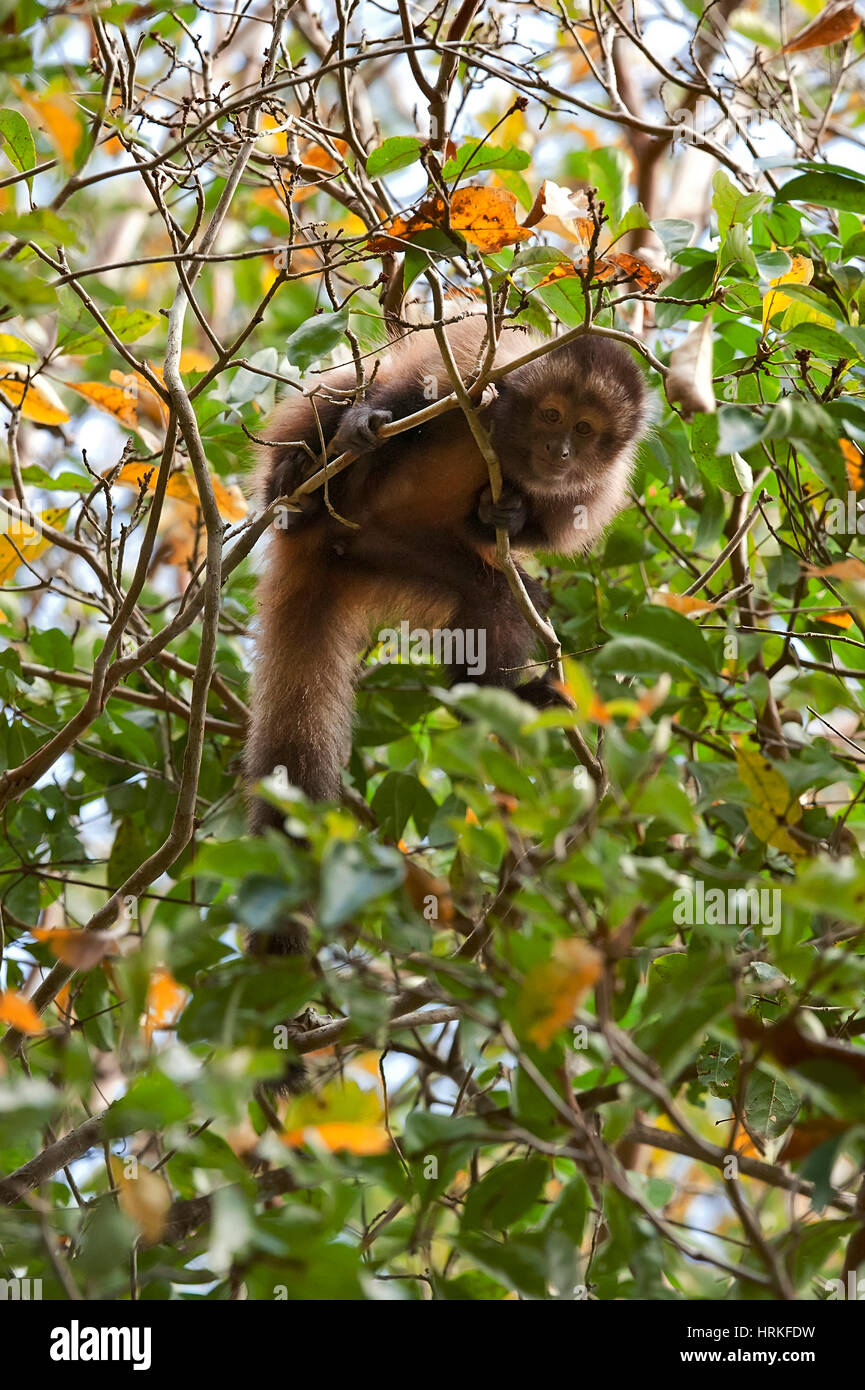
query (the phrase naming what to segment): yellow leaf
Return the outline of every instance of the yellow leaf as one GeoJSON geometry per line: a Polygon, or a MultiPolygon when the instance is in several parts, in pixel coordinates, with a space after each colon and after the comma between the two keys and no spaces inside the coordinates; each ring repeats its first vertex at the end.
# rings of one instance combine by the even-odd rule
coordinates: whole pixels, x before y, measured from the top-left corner
{"type": "Polygon", "coordinates": [[[137,406],[137,393],[125,386],[107,386],[103,383],[95,382],[72,383],[68,381],[67,387],[81,395],[100,409],[113,416],[122,424],[128,428],[135,429],[138,423],[137,406]]]}
{"type": "Polygon", "coordinates": [[[36,386],[22,375],[9,373],[0,378],[0,393],[13,406],[21,406],[21,415],[26,419],[39,423],[54,425],[66,422],[71,418],[58,399],[52,399],[45,390],[36,386]]]}
{"type": "Polygon", "coordinates": [[[119,1155],[110,1155],[110,1166],[113,1180],[118,1190],[118,1201],[121,1209],[139,1230],[146,1243],[155,1245],[160,1239],[165,1227],[165,1220],[171,1205],[171,1196],[165,1181],[157,1174],[138,1163],[129,1164],[119,1155]],[[131,1172],[127,1174],[126,1168],[131,1167],[131,1172]]]}
{"type": "Polygon", "coordinates": [[[207,372],[213,365],[213,358],[207,354],[197,349],[191,348],[184,350],[181,354],[179,362],[179,368],[181,372],[207,372]]]}
{"type": "Polygon", "coordinates": [[[287,151],[287,131],[277,129],[282,122],[278,122],[272,115],[263,115],[257,143],[262,153],[278,157],[285,158],[287,151]]]}
{"type": "Polygon", "coordinates": [[[307,1094],[293,1099],[287,1107],[284,1119],[283,1143],[291,1147],[299,1147],[305,1144],[319,1145],[332,1151],[343,1150],[359,1154],[373,1154],[385,1152],[391,1144],[384,1125],[381,1099],[378,1091],[364,1090],[355,1082],[333,1082],[323,1087],[316,1095],[307,1094]]]}
{"type": "Polygon", "coordinates": [[[566,657],[563,661],[564,684],[566,693],[570,696],[578,713],[585,719],[588,715],[594,699],[594,693],[590,679],[585,667],[572,658],[566,657]]]}
{"type": "Polygon", "coordinates": [[[531,1040],[544,1050],[550,1046],[560,1029],[568,1024],[580,1002],[600,976],[603,962],[600,953],[584,940],[576,938],[556,941],[551,959],[533,967],[525,975],[518,1003],[523,1029],[531,1040]]]}
{"type": "Polygon", "coordinates": [[[34,363],[37,359],[37,354],[30,344],[16,336],[0,332],[0,359],[7,359],[13,361],[20,361],[34,363]]]}
{"type": "Polygon", "coordinates": [[[30,1001],[26,999],[14,990],[6,990],[0,996],[0,1020],[10,1025],[22,1033],[31,1034],[37,1034],[43,1032],[43,1025],[38,1014],[30,1001]]]}
{"type": "Polygon", "coordinates": [[[804,850],[790,833],[789,827],[798,823],[802,815],[802,808],[797,798],[791,791],[782,775],[758,749],[740,748],[736,750],[736,761],[740,778],[751,794],[754,803],[745,807],[746,818],[751,829],[758,839],[794,857],[802,857],[804,850]]]}
{"type": "MultiPolygon", "coordinates": [[[[813,261],[804,255],[794,255],[790,270],[770,283],[771,287],[786,284],[809,284],[813,276],[813,261]]],[[[771,317],[787,308],[793,302],[790,297],[770,288],[765,297],[763,303],[763,330],[765,335],[771,317]]]]}
{"type": "Polygon", "coordinates": [[[39,527],[40,522],[56,530],[62,530],[70,508],[50,508],[35,519],[35,525],[9,517],[5,518],[5,532],[0,537],[0,584],[6,584],[13,578],[20,565],[25,562],[32,563],[52,545],[51,539],[43,535],[39,527]]]}

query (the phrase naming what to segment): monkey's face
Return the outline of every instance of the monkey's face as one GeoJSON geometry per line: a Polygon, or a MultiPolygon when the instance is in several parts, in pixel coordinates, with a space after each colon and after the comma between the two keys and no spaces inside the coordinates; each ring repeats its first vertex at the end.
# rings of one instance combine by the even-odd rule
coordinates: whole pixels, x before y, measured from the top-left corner
{"type": "Polygon", "coordinates": [[[552,351],[499,380],[490,415],[493,437],[505,474],[529,492],[544,494],[594,495],[602,486],[609,470],[627,455],[646,426],[646,391],[642,376],[628,353],[611,340],[587,334],[552,351]]]}
{"type": "Polygon", "coordinates": [[[576,394],[567,394],[556,391],[543,395],[533,409],[528,465],[533,481],[542,488],[559,489],[573,477],[593,473],[601,460],[601,442],[607,430],[607,416],[599,404],[582,399],[576,394]]]}
{"type": "Polygon", "coordinates": [[[583,393],[549,389],[533,400],[530,393],[506,388],[494,416],[494,440],[506,472],[513,476],[518,473],[521,482],[535,492],[559,493],[592,484],[612,461],[621,446],[605,409],[597,398],[587,398],[583,393]]]}

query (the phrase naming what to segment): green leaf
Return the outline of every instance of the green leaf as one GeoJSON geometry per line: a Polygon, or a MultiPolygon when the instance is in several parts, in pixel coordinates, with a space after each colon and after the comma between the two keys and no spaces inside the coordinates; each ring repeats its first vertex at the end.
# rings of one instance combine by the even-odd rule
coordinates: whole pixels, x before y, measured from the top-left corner
{"type": "Polygon", "coordinates": [[[3,150],[14,167],[23,173],[36,165],[35,143],[27,122],[18,111],[4,107],[0,112],[0,135],[3,150]]]}
{"type": "Polygon", "coordinates": [[[473,139],[465,142],[457,151],[456,155],[446,162],[442,172],[444,180],[449,184],[466,176],[484,170],[501,170],[518,171],[528,167],[531,161],[528,153],[514,146],[499,147],[488,144],[479,139],[473,139]]]}
{"type": "Polygon", "coordinates": [[[344,335],[349,322],[349,308],[345,307],[339,311],[315,315],[291,334],[284,346],[284,352],[290,363],[301,372],[306,371],[312,364],[328,354],[344,340],[344,335]]]}
{"type": "Polygon", "coordinates": [[[31,642],[35,655],[42,664],[64,672],[73,672],[75,664],[72,644],[66,633],[55,627],[32,633],[31,642]]]}
{"type": "Polygon", "coordinates": [[[744,1118],[750,1131],[764,1141],[777,1139],[792,1123],[800,1107],[801,1099],[785,1082],[766,1072],[757,1071],[750,1077],[745,1094],[744,1118]]]}
{"type": "Polygon", "coordinates": [[[664,303],[669,299],[699,299],[708,298],[711,294],[716,268],[715,257],[706,255],[700,262],[686,270],[667,286],[655,307],[655,320],[658,327],[663,328],[670,327],[693,312],[689,307],[674,303],[664,303]]]}
{"type": "Polygon", "coordinates": [[[651,226],[662,242],[666,254],[672,261],[683,250],[690,245],[696,229],[693,222],[682,219],[659,219],[651,222],[651,226]]]}
{"type": "Polygon", "coordinates": [[[335,840],[328,845],[322,860],[321,873],[322,880],[319,921],[324,930],[332,929],[350,920],[353,915],[369,903],[392,891],[402,883],[405,873],[404,860],[398,851],[366,840],[335,840]]]}
{"type": "Polygon", "coordinates": [[[717,170],[712,181],[713,191],[712,206],[717,215],[720,236],[724,238],[732,227],[738,223],[748,227],[754,215],[766,201],[765,197],[760,191],[747,194],[731,181],[728,175],[722,170],[717,170]]]}
{"type": "MultiPolygon", "coordinates": [[[[39,360],[38,355],[32,347],[19,337],[10,334],[0,333],[0,360],[25,363],[34,363],[39,360]]],[[[92,479],[88,484],[92,487],[92,479]]]]}
{"type": "Polygon", "coordinates": [[[718,453],[723,455],[742,454],[762,439],[765,428],[766,421],[755,413],[741,406],[725,406],[718,412],[718,453]]]}
{"type": "MultiPolygon", "coordinates": [[[[134,342],[150,333],[162,323],[161,315],[141,309],[130,309],[119,305],[107,310],[104,314],[105,321],[119,340],[124,343],[134,342]]],[[[98,326],[86,332],[75,335],[67,341],[60,341],[63,353],[73,355],[88,355],[110,347],[110,341],[98,326]]]]}
{"type": "Polygon", "coordinates": [[[761,280],[770,281],[775,280],[786,274],[792,266],[792,259],[785,251],[770,251],[757,254],[755,258],[761,280]]]}
{"type": "MultiPolygon", "coordinates": [[[[628,616],[610,618],[607,622],[608,630],[622,640],[651,644],[674,665],[684,665],[705,675],[714,671],[715,663],[711,648],[697,625],[680,614],[652,603],[628,616]]],[[[610,668],[610,660],[606,648],[601,654],[605,670],[610,668]]]]}
{"type": "Polygon", "coordinates": [[[419,833],[425,834],[438,809],[436,802],[418,778],[402,772],[392,771],[385,776],[373,796],[372,807],[382,834],[392,839],[400,839],[409,820],[413,818],[419,833]]]}
{"type": "Polygon", "coordinates": [[[548,1163],[543,1157],[536,1155],[526,1160],[520,1159],[504,1163],[493,1169],[469,1190],[464,1204],[461,1230],[506,1231],[535,1204],[541,1194],[548,1175],[548,1163]]]}
{"type": "Polygon", "coordinates": [[[794,201],[811,203],[832,209],[845,210],[860,214],[865,213],[865,182],[855,178],[846,172],[814,172],[803,174],[785,184],[776,195],[775,204],[789,203],[794,201]]]}
{"type": "Polygon", "coordinates": [[[730,228],[723,240],[718,259],[719,272],[728,274],[731,266],[741,265],[749,274],[757,275],[757,264],[748,239],[748,233],[746,227],[741,224],[736,224],[730,228]]]}
{"type": "Polygon", "coordinates": [[[418,137],[400,136],[387,139],[379,146],[371,151],[366,161],[366,172],[372,178],[379,178],[408,167],[418,161],[422,144],[418,137]]]}
{"type": "Polygon", "coordinates": [[[804,348],[830,363],[843,359],[861,358],[865,349],[865,334],[861,333],[861,341],[858,347],[852,337],[817,323],[802,323],[791,328],[785,335],[788,342],[793,348],[804,348]]]}
{"type": "Polygon", "coordinates": [[[648,228],[652,225],[645,209],[640,203],[634,203],[626,212],[612,233],[612,241],[616,241],[623,235],[631,230],[648,228]]]}
{"type": "Polygon", "coordinates": [[[0,318],[11,317],[19,313],[29,314],[40,312],[55,305],[56,301],[56,292],[53,287],[47,284],[42,275],[34,275],[20,259],[14,263],[8,262],[0,263],[0,318]]]}
{"type": "Polygon", "coordinates": [[[566,174],[569,179],[580,179],[597,189],[600,200],[604,201],[606,213],[613,227],[622,217],[624,200],[631,178],[631,166],[629,157],[619,147],[608,147],[589,151],[585,150],[570,153],[566,160],[566,174]]]}

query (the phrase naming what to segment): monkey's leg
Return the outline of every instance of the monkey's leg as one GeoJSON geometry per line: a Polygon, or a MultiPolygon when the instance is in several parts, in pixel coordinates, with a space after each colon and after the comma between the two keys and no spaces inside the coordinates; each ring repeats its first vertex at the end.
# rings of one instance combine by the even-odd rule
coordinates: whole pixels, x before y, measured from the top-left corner
{"type": "MultiPolygon", "coordinates": [[[[521,612],[505,576],[499,571],[479,564],[476,579],[468,593],[464,592],[450,625],[452,629],[473,634],[476,659],[474,663],[461,662],[451,667],[454,682],[465,681],[513,689],[522,698],[539,708],[566,703],[554,684],[549,671],[524,681],[526,667],[533,668],[531,658],[538,639],[521,612]]],[[[539,612],[545,613],[549,605],[548,596],[540,583],[520,569],[520,576],[532,603],[539,612]]]]}

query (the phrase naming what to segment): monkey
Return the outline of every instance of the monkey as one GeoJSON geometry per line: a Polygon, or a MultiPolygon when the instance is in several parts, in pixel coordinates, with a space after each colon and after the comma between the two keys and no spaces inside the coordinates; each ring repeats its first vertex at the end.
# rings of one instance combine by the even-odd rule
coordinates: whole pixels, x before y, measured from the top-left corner
{"type": "MultiPolygon", "coordinates": [[[[337,800],[341,790],[341,768],[350,750],[354,683],[358,654],[385,622],[408,618],[416,627],[486,630],[486,669],[482,677],[455,663],[450,677],[509,688],[540,709],[562,701],[549,673],[518,683],[537,641],[495,559],[495,528],[505,529],[516,555],[541,551],[567,555],[587,551],[624,504],[636,447],[648,423],[648,394],[642,372],[628,351],[608,337],[589,333],[566,342],[496,380],[494,395],[477,409],[500,461],[504,487],[494,502],[486,463],[460,407],[389,439],[378,438],[381,427],[416,412],[453,389],[433,335],[427,329],[390,348],[360,400],[353,401],[354,365],[329,370],[315,396],[291,396],[278,406],[265,432],[256,474],[257,495],[262,505],[291,494],[317,467],[322,442],[331,457],[350,449],[358,458],[272,530],[259,588],[250,731],[244,757],[244,778],[251,796],[249,825],[255,835],[283,824],[278,809],[253,793],[257,783],[278,767],[313,800],[337,800]]],[[[476,369],[485,343],[486,321],[480,315],[447,324],[448,342],[464,381],[476,369]]],[[[515,361],[545,340],[516,329],[504,329],[496,346],[495,367],[515,361]]],[[[308,945],[303,927],[286,926],[278,951],[303,955],[308,945]]],[[[548,607],[542,586],[520,568],[523,583],[537,609],[548,607]]]]}

